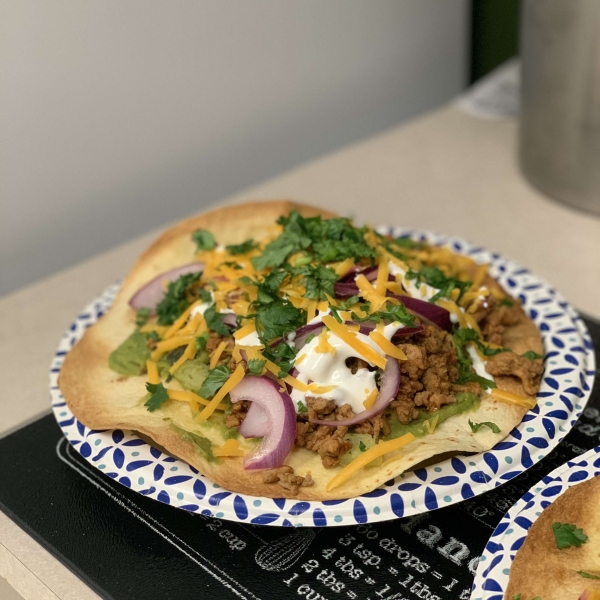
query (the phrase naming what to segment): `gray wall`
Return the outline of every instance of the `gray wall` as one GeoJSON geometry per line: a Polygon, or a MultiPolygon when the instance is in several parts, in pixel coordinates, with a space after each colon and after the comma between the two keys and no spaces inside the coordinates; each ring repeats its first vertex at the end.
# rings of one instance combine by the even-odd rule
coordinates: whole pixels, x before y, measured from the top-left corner
{"type": "Polygon", "coordinates": [[[223,196],[339,146],[361,138],[444,102],[462,89],[466,80],[467,0],[129,0],[3,0],[0,11],[0,293],[4,293],[103,250],[158,225],[198,211],[223,196]]]}

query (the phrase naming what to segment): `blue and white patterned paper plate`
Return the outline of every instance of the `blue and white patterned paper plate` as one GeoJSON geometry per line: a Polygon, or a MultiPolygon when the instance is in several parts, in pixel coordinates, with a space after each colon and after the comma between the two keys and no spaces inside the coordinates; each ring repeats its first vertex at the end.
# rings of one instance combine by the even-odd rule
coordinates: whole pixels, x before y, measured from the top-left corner
{"type": "Polygon", "coordinates": [[[582,319],[554,290],[527,270],[496,254],[462,241],[435,234],[399,229],[381,228],[380,232],[407,235],[436,244],[449,244],[454,251],[470,256],[479,263],[490,263],[490,272],[514,295],[519,297],[526,311],[541,331],[545,348],[545,372],[538,397],[538,404],[506,438],[489,451],[474,455],[457,456],[434,465],[403,474],[374,491],[356,498],[323,502],[260,498],[230,492],[219,487],[192,467],[157,450],[128,431],[91,431],[73,417],[57,386],[57,378],[65,355],[84,333],[110,306],[118,289],[117,285],[112,286],[82,312],[61,339],[52,364],[50,382],[52,405],[57,420],[65,435],[78,452],[97,468],[122,484],[142,494],[184,510],[241,522],[282,526],[323,526],[360,524],[408,516],[450,505],[483,493],[510,480],[539,461],[559,443],[576,422],[591,393],[595,368],[592,343],[582,319]]]}
{"type": "Polygon", "coordinates": [[[475,578],[471,600],[503,600],[505,592],[508,586],[510,569],[517,551],[523,544],[529,529],[544,510],[568,489],[600,474],[600,445],[559,467],[546,476],[526,493],[505,515],[493,533],[480,560],[475,578]]]}

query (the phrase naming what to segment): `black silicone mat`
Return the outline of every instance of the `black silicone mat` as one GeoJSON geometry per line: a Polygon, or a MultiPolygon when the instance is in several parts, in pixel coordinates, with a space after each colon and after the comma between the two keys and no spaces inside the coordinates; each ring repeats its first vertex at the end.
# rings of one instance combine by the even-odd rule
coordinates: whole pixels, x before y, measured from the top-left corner
{"type": "MultiPolygon", "coordinates": [[[[367,525],[347,527],[289,529],[246,525],[190,514],[136,494],[89,466],[65,441],[51,414],[0,440],[0,508],[19,525],[104,598],[115,600],[168,600],[248,598],[254,600],[293,598],[308,600],[354,599],[367,600],[468,600],[478,558],[497,523],[514,502],[546,474],[574,456],[600,444],[600,385],[597,379],[591,400],[575,428],[551,454],[524,474],[493,491],[463,503],[410,518],[367,525]]],[[[596,348],[600,348],[600,324],[586,319],[596,348]]]]}

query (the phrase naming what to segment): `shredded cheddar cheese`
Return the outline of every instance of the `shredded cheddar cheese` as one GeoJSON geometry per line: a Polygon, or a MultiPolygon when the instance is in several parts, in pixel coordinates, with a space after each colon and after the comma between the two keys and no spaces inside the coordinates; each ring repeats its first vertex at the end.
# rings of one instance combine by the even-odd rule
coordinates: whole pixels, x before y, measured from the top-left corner
{"type": "Polygon", "coordinates": [[[378,292],[366,278],[362,273],[356,277],[355,283],[366,300],[371,303],[370,312],[371,314],[382,309],[386,302],[393,300],[387,297],[383,294],[378,293],[378,292]]]}
{"type": "Polygon", "coordinates": [[[199,300],[190,305],[175,321],[168,330],[164,333],[163,338],[166,340],[170,338],[185,324],[194,308],[203,302],[199,300]]]}
{"type": "Polygon", "coordinates": [[[191,318],[185,326],[178,331],[175,335],[189,335],[195,332],[199,329],[204,326],[205,328],[205,322],[204,318],[202,314],[198,312],[191,318]]]}
{"type": "Polygon", "coordinates": [[[233,373],[208,404],[198,416],[196,421],[201,422],[209,418],[220,403],[231,390],[242,380],[245,375],[245,371],[241,365],[238,365],[233,373]]]}
{"type": "Polygon", "coordinates": [[[330,353],[333,357],[336,352],[335,348],[328,341],[329,337],[329,333],[325,328],[318,337],[318,343],[314,350],[317,353],[323,354],[330,353]]]}
{"type": "Polygon", "coordinates": [[[385,354],[393,357],[399,360],[405,361],[407,358],[404,352],[385,337],[383,334],[376,330],[374,330],[368,335],[385,353],[385,354]]]}
{"type": "Polygon", "coordinates": [[[483,335],[479,326],[472,315],[470,314],[463,314],[465,321],[470,328],[474,330],[480,338],[483,338],[483,335]]]}
{"type": "Polygon", "coordinates": [[[244,456],[246,452],[241,448],[238,441],[233,439],[229,439],[220,447],[213,449],[213,455],[220,457],[238,457],[244,456]]]}
{"type": "Polygon", "coordinates": [[[343,325],[338,323],[333,316],[328,315],[323,318],[323,323],[336,335],[356,351],[367,361],[383,369],[385,368],[387,360],[366,344],[358,339],[355,332],[350,332],[343,325]]]}
{"type": "Polygon", "coordinates": [[[375,288],[378,294],[385,296],[386,290],[386,285],[388,281],[389,269],[388,262],[382,259],[379,263],[376,282],[375,288]]]}
{"type": "Polygon", "coordinates": [[[496,388],[492,388],[490,391],[491,396],[496,400],[510,404],[518,405],[530,409],[534,408],[537,404],[537,400],[529,397],[525,397],[496,388]]]}
{"type": "Polygon", "coordinates": [[[233,337],[237,340],[239,340],[255,332],[256,332],[256,325],[254,321],[252,321],[234,332],[233,337]]]}
{"type": "MultiPolygon", "coordinates": [[[[198,410],[198,405],[202,405],[207,406],[210,402],[197,394],[190,391],[167,389],[168,397],[172,400],[186,402],[190,404],[194,411],[198,410]]],[[[227,410],[228,406],[225,404],[219,404],[216,408],[220,410],[227,410]]]]}
{"type": "Polygon", "coordinates": [[[195,338],[190,341],[180,358],[170,367],[169,372],[171,374],[175,373],[180,366],[187,360],[195,358],[196,353],[196,347],[195,338]]]}
{"type": "Polygon", "coordinates": [[[374,389],[374,390],[370,392],[366,399],[364,400],[363,405],[365,409],[370,409],[373,405],[379,393],[377,389],[374,389]]]}
{"type": "Polygon", "coordinates": [[[330,265],[336,273],[339,279],[340,278],[347,274],[355,265],[355,260],[352,258],[348,258],[343,261],[330,265]]]}
{"type": "Polygon", "coordinates": [[[195,340],[195,337],[187,336],[181,336],[177,337],[174,337],[170,339],[162,341],[157,343],[156,349],[151,353],[151,360],[157,361],[167,352],[181,346],[189,344],[191,341],[195,340]]]}
{"type": "Polygon", "coordinates": [[[160,377],[158,371],[157,363],[152,360],[147,360],[146,365],[148,377],[148,382],[152,384],[156,384],[160,383],[160,377]]]}
{"type": "Polygon", "coordinates": [[[407,433],[399,438],[381,443],[367,450],[336,474],[326,485],[326,490],[331,491],[345,482],[355,473],[363,467],[377,458],[387,453],[400,449],[416,439],[413,434],[407,433]]]}
{"type": "Polygon", "coordinates": [[[223,352],[227,346],[227,341],[221,341],[215,350],[211,353],[210,357],[210,361],[209,368],[213,369],[216,367],[223,352]]]}

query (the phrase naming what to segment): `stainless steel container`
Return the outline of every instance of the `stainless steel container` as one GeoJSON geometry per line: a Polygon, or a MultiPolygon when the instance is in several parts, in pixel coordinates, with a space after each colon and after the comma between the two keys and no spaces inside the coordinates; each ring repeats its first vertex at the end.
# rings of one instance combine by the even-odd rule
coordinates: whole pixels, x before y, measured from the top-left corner
{"type": "Polygon", "coordinates": [[[560,201],[600,214],[600,0],[523,0],[521,49],[522,59],[522,109],[520,137],[520,161],[522,170],[529,181],[543,192],[560,201]]]}

